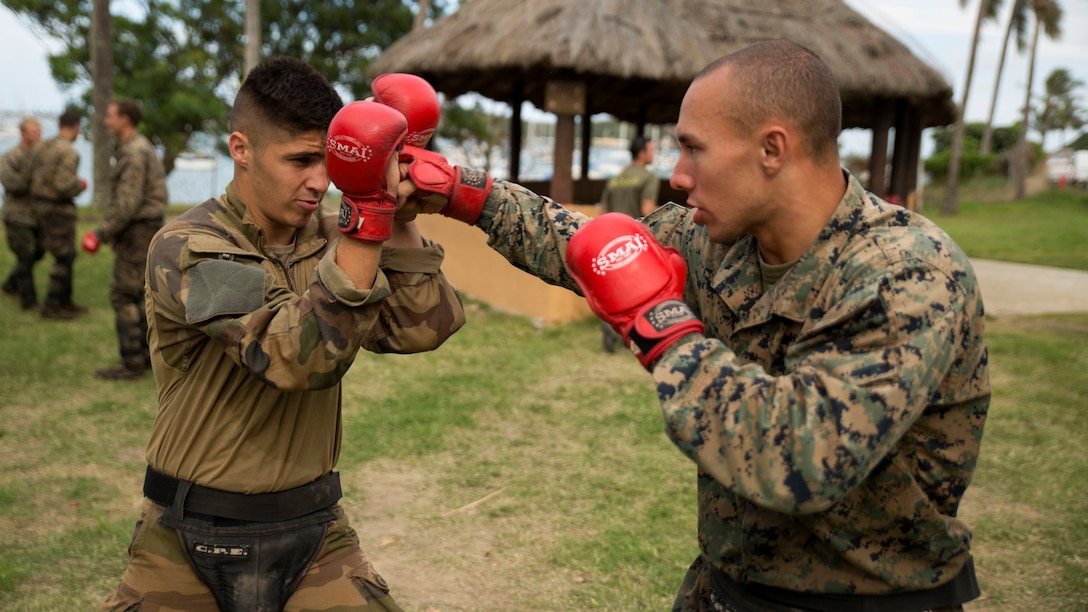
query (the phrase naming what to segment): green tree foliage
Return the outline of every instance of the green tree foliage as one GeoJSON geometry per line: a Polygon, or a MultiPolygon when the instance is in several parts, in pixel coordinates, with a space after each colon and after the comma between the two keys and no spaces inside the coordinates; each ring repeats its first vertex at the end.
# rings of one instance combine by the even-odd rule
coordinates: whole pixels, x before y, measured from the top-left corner
{"type": "MultiPolygon", "coordinates": [[[[222,134],[226,128],[226,118],[243,71],[244,3],[234,0],[146,0],[135,10],[113,11],[113,55],[115,62],[115,97],[131,97],[141,101],[146,115],[141,130],[164,149],[164,163],[170,171],[179,152],[184,151],[194,133],[222,134]]],[[[357,99],[369,95],[369,84],[364,75],[368,64],[386,47],[409,31],[414,17],[411,4],[403,0],[328,0],[320,3],[307,0],[261,0],[262,56],[289,55],[309,62],[343,91],[357,99]]],[[[86,108],[90,106],[91,80],[89,48],[91,0],[0,0],[40,35],[59,41],[63,47],[48,58],[53,77],[64,90],[75,90],[86,108]]],[[[430,8],[432,16],[441,16],[445,4],[435,0],[430,8]]]]}
{"type": "MultiPolygon", "coordinates": [[[[998,153],[1004,152],[1015,145],[1018,133],[1018,123],[1010,126],[995,128],[994,133],[994,151],[998,153]]],[[[929,130],[934,147],[933,154],[944,152],[951,147],[952,131],[950,127],[937,127],[929,130]]],[[[980,122],[970,122],[965,125],[965,150],[978,150],[978,146],[985,128],[985,124],[980,122]]]]}
{"type": "Polygon", "coordinates": [[[492,171],[493,156],[504,147],[509,135],[509,118],[488,113],[478,100],[472,107],[467,107],[454,100],[443,105],[442,120],[438,129],[438,136],[447,139],[459,148],[468,163],[489,172],[492,171]]]}
{"type": "MultiPolygon", "coordinates": [[[[966,123],[961,158],[961,177],[969,179],[990,175],[1004,176],[1008,173],[1009,158],[1019,138],[1019,124],[999,128],[992,130],[992,148],[990,153],[980,153],[980,144],[987,126],[981,122],[966,123]]],[[[934,146],[932,155],[924,161],[925,171],[934,179],[943,180],[947,178],[953,135],[952,127],[940,127],[931,129],[930,133],[934,146]]]]}

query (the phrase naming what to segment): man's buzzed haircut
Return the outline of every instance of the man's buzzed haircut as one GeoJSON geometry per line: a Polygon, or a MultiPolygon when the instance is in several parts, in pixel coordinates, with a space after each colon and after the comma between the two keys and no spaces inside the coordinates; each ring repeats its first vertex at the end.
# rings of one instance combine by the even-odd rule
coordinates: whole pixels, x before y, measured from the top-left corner
{"type": "Polygon", "coordinates": [[[280,56],[264,60],[252,69],[237,94],[230,116],[230,130],[245,133],[252,141],[260,138],[262,131],[268,128],[282,129],[293,135],[313,131],[326,131],[333,117],[343,104],[339,95],[327,80],[313,67],[297,59],[280,56]]]}
{"type": "Polygon", "coordinates": [[[142,120],[143,115],[141,106],[136,100],[129,98],[118,100],[113,102],[117,110],[118,115],[127,117],[130,123],[133,127],[137,127],[142,120]]]}
{"type": "Polygon", "coordinates": [[[35,117],[31,116],[26,116],[19,122],[18,127],[21,133],[26,133],[32,127],[38,127],[40,130],[40,123],[35,117]]]}
{"type": "Polygon", "coordinates": [[[750,134],[766,121],[775,118],[787,119],[796,124],[802,136],[806,152],[813,158],[822,158],[838,151],[837,139],[841,131],[842,107],[837,81],[825,62],[805,47],[785,40],[771,40],[757,43],[715,61],[702,70],[695,78],[700,78],[728,66],[732,108],[724,109],[724,114],[735,122],[743,134],[750,134]]]}
{"type": "Polygon", "coordinates": [[[79,125],[81,121],[81,115],[75,108],[69,108],[60,115],[58,119],[58,125],[61,127],[73,127],[79,125]]]}

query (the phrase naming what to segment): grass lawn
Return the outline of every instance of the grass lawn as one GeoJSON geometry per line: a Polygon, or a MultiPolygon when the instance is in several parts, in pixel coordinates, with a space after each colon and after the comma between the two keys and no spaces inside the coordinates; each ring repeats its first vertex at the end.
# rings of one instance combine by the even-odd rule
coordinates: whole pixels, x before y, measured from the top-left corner
{"type": "MultiPolygon", "coordinates": [[[[650,380],[630,354],[603,354],[595,320],[544,329],[470,301],[467,326],[436,352],[410,356],[362,354],[344,381],[344,445],[340,465],[348,513],[364,540],[364,547],[406,610],[451,612],[461,610],[667,610],[684,570],[696,554],[694,468],[665,438],[650,380]]],[[[92,610],[119,581],[140,498],[143,452],[156,404],[154,380],[111,382],[94,379],[93,370],[117,360],[112,315],[106,296],[110,251],[77,258],[75,297],[92,311],[74,322],[40,320],[6,298],[0,304],[0,499],[0,611],[92,610]]],[[[1088,453],[1088,313],[1036,317],[1006,317],[988,320],[993,398],[978,471],[960,512],[973,529],[976,564],[984,596],[967,610],[1071,611],[1088,609],[1088,515],[1085,511],[1088,453]]],[[[1038,251],[1079,253],[1068,266],[1088,269],[1083,232],[1087,203],[1058,194],[1020,205],[964,204],[960,216],[937,219],[971,255],[1003,259],[997,244],[1016,250],[1018,262],[1038,251]],[[1046,248],[1014,249],[1041,234],[1046,248]],[[1001,238],[1003,227],[1021,227],[1021,233],[1001,238]],[[1071,235],[1076,243],[1048,246],[1071,235]]],[[[5,243],[0,245],[0,272],[7,274],[13,261],[5,243]]]]}
{"type": "Polygon", "coordinates": [[[1054,189],[1018,202],[962,202],[956,215],[941,215],[939,203],[926,206],[924,212],[950,234],[964,249],[967,254],[972,257],[1084,270],[1088,270],[1088,190],[1070,188],[1065,190],[1054,189]]]}

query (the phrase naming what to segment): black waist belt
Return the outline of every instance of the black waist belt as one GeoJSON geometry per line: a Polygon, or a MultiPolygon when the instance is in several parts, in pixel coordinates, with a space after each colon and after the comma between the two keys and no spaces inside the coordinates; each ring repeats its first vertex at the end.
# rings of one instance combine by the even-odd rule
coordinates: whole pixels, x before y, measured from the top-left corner
{"type": "Polygon", "coordinates": [[[75,203],[74,198],[56,198],[37,196],[32,196],[34,199],[45,202],[57,204],[69,204],[74,205],[75,203]]]}
{"type": "Polygon", "coordinates": [[[825,612],[912,612],[954,606],[973,600],[981,594],[974,570],[973,559],[969,556],[961,571],[950,581],[932,589],[882,595],[819,594],[805,593],[753,583],[742,584],[735,581],[715,566],[711,566],[710,589],[727,593],[739,590],[767,603],[792,608],[825,612]]]}
{"type": "Polygon", "coordinates": [[[286,521],[330,507],[338,501],[342,495],[338,472],[331,472],[308,484],[280,492],[253,494],[246,494],[223,491],[189,483],[156,471],[149,466],[146,471],[143,494],[156,503],[170,507],[177,502],[182,505],[181,513],[196,513],[214,517],[257,522],[277,522],[286,521]]]}

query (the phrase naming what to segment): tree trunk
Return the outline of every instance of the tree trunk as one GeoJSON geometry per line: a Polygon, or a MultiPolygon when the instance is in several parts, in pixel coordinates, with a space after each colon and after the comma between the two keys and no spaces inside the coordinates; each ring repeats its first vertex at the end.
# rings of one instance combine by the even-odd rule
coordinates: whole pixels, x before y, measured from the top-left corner
{"type": "Polygon", "coordinates": [[[968,97],[970,89],[977,50],[979,44],[981,24],[987,12],[990,0],[980,0],[979,8],[974,30],[962,100],[957,112],[949,163],[947,183],[944,202],[942,208],[942,214],[955,214],[958,209],[958,193],[963,143],[965,135],[965,115],[968,97]]]}
{"type": "Polygon", "coordinates": [[[260,62],[261,34],[260,7],[260,0],[245,0],[244,30],[245,34],[244,61],[244,71],[243,78],[260,62]]]}
{"type": "Polygon", "coordinates": [[[112,61],[112,21],[109,4],[109,0],[93,0],[91,43],[90,47],[92,63],[92,102],[94,110],[92,125],[93,167],[93,183],[92,206],[101,210],[108,208],[111,194],[110,178],[111,160],[111,137],[104,123],[104,119],[113,94],[112,61]]]}
{"type": "Polygon", "coordinates": [[[1031,96],[1038,39],[1042,26],[1041,15],[1035,13],[1036,20],[1032,40],[1028,66],[1028,77],[1022,119],[1020,127],[1016,156],[1018,170],[1015,174],[1014,199],[1019,200],[1026,197],[1026,187],[1027,177],[1030,171],[1029,164],[1027,135],[1030,112],[1031,96]]]}
{"type": "Polygon", "coordinates": [[[413,21],[412,32],[423,28],[431,6],[431,0],[419,0],[418,5],[418,10],[413,21]]]}
{"type": "Polygon", "coordinates": [[[980,153],[985,154],[989,153],[992,146],[993,122],[996,106],[1004,65],[1011,36],[1019,5],[1026,0],[1016,0],[1005,31],[1004,40],[997,69],[995,83],[988,117],[980,145],[980,153]]]}

